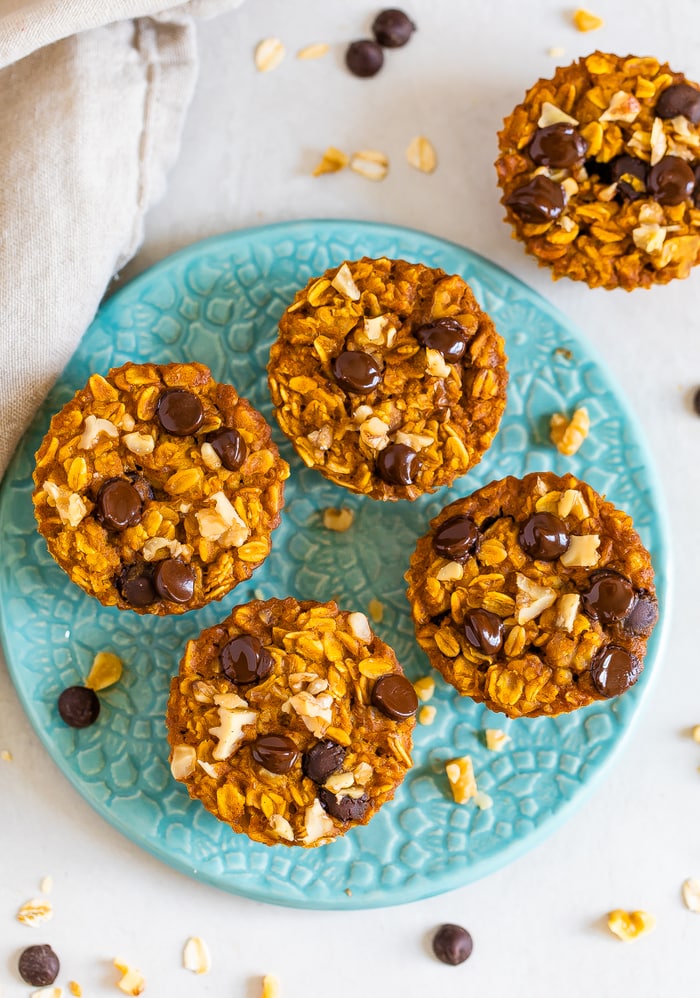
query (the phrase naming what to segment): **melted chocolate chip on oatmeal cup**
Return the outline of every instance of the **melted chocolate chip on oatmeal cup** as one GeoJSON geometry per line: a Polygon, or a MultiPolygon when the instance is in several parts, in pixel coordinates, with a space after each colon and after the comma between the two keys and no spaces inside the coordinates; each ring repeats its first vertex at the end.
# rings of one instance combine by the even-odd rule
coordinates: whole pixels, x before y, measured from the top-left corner
{"type": "Polygon", "coordinates": [[[543,472],[497,481],[445,507],[431,523],[429,532],[418,541],[406,578],[417,639],[434,667],[462,694],[511,717],[555,715],[622,694],[633,686],[642,672],[646,646],[658,616],[652,561],[629,517],[577,478],[543,472]]]}
{"type": "Polygon", "coordinates": [[[298,293],[279,323],[279,335],[270,352],[268,379],[278,421],[305,464],[335,483],[379,500],[413,499],[451,483],[478,463],[497,432],[506,401],[507,372],[503,340],[461,276],[400,260],[364,258],[327,271],[298,293]]]}

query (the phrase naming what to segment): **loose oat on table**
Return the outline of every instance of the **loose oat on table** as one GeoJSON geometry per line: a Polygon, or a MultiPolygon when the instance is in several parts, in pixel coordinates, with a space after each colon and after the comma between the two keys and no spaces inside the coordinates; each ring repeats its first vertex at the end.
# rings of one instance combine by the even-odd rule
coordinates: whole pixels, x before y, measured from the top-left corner
{"type": "Polygon", "coordinates": [[[183,951],[183,968],[199,975],[208,973],[211,968],[211,959],[208,947],[205,941],[200,937],[191,937],[186,941],[183,951]]]}
{"type": "Polygon", "coordinates": [[[123,993],[132,996],[137,996],[143,993],[146,986],[146,982],[144,977],[140,970],[129,966],[125,961],[120,958],[115,958],[113,962],[115,969],[122,975],[116,985],[123,993]]]}
{"type": "Polygon", "coordinates": [[[573,18],[574,25],[579,32],[586,32],[599,29],[604,26],[604,20],[599,16],[583,8],[579,8],[574,11],[573,18]]]}
{"type": "Polygon", "coordinates": [[[288,465],[281,460],[264,417],[229,385],[216,383],[207,367],[198,363],[130,364],[96,375],[54,416],[36,456],[34,503],[37,521],[52,556],[77,585],[106,605],[160,615],[185,612],[222,598],[238,583],[248,578],[269,553],[271,531],[279,524],[288,465]]]}
{"type": "Polygon", "coordinates": [[[644,910],[630,911],[616,909],[607,915],[607,924],[609,929],[620,941],[631,941],[653,930],[656,924],[656,920],[654,916],[644,910]]]}
{"type": "Polygon", "coordinates": [[[254,55],[255,65],[259,72],[268,72],[273,70],[279,66],[285,57],[286,51],[285,47],[281,40],[275,37],[270,37],[260,41],[256,47],[254,55]]]}
{"type": "Polygon", "coordinates": [[[123,664],[121,660],[116,654],[106,651],[100,651],[95,656],[89,673],[84,684],[87,688],[97,692],[117,683],[121,677],[123,669],[123,664]]]}
{"type": "Polygon", "coordinates": [[[312,172],[312,176],[319,176],[328,173],[333,173],[338,172],[347,166],[349,162],[349,157],[339,149],[329,146],[325,151],[321,159],[312,172]]]}
{"type": "Polygon", "coordinates": [[[432,663],[460,693],[512,717],[560,714],[623,693],[636,682],[642,671],[647,642],[658,616],[652,562],[628,515],[572,475],[560,477],[544,472],[497,481],[445,507],[430,524],[430,530],[418,541],[407,575],[409,599],[418,642],[432,663]]]}
{"type": "Polygon", "coordinates": [[[53,916],[53,909],[49,901],[42,899],[32,899],[21,906],[17,914],[17,920],[23,924],[32,927],[42,924],[50,920],[53,916]]]}
{"type": "Polygon", "coordinates": [[[591,287],[634,289],[686,277],[700,258],[700,87],[652,56],[619,56],[598,51],[557,70],[551,80],[539,79],[505,121],[498,138],[500,154],[496,166],[502,198],[513,233],[542,264],[550,266],[554,278],[566,276],[587,282],[591,287]]]}
{"type": "Polygon", "coordinates": [[[506,400],[507,372],[503,341],[462,278],[441,270],[399,260],[365,258],[330,269],[298,293],[280,321],[279,336],[271,348],[268,376],[277,419],[303,461],[337,484],[380,500],[412,499],[450,483],[477,464],[497,433],[506,400]]]}
{"type": "Polygon", "coordinates": [[[682,896],[684,905],[689,911],[700,914],[700,879],[696,878],[688,878],[683,882],[682,889],[682,896]]]}
{"type": "Polygon", "coordinates": [[[429,174],[434,172],[437,167],[437,155],[434,147],[430,141],[424,136],[419,135],[413,138],[407,147],[406,154],[407,160],[410,165],[421,172],[429,174]]]}
{"type": "Polygon", "coordinates": [[[235,830],[263,843],[313,847],[330,841],[357,824],[366,824],[381,805],[392,798],[411,764],[411,735],[419,702],[411,683],[405,678],[391,648],[374,634],[364,613],[340,611],[335,603],[300,602],[290,599],[252,602],[235,608],[227,618],[188,643],[178,676],[172,680],[167,712],[172,776],[184,783],[192,797],[235,830]]]}

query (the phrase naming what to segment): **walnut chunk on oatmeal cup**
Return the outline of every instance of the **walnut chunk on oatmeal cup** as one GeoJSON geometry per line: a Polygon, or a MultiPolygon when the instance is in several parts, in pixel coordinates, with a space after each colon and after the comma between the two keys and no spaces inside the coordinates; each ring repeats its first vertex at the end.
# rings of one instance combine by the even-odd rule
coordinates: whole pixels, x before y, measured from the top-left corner
{"type": "Polygon", "coordinates": [[[463,279],[438,269],[399,260],[365,258],[330,269],[300,290],[280,321],[278,338],[272,347],[267,372],[280,429],[290,438],[303,462],[337,484],[379,500],[415,499],[453,481],[478,463],[496,435],[506,402],[507,371],[503,340],[463,279]]]}
{"type": "Polygon", "coordinates": [[[269,553],[271,532],[279,524],[288,466],[279,456],[265,418],[229,385],[217,383],[206,366],[197,363],[147,364],[128,363],[103,375],[94,374],[53,419],[36,456],[34,504],[38,527],[53,557],[75,583],[104,604],[157,615],[182,613],[222,598],[238,583],[248,578],[269,553]]]}
{"type": "Polygon", "coordinates": [[[658,616],[652,562],[628,515],[571,475],[560,477],[546,472],[497,481],[445,507],[431,523],[429,532],[418,541],[406,578],[417,640],[436,669],[462,694],[510,717],[556,715],[621,694],[633,686],[642,672],[646,646],[658,616]]]}
{"type": "Polygon", "coordinates": [[[558,68],[551,80],[538,80],[506,120],[498,137],[500,153],[496,166],[502,198],[514,235],[541,264],[551,266],[553,278],[565,276],[586,282],[592,287],[635,289],[686,277],[700,260],[700,87],[652,56],[617,56],[596,51],[568,66],[558,68]]]}
{"type": "Polygon", "coordinates": [[[340,611],[336,604],[290,599],[253,602],[236,607],[222,623],[207,629],[187,645],[178,676],[172,679],[167,715],[172,773],[205,808],[238,832],[264,844],[314,847],[330,841],[357,825],[365,825],[384,803],[391,799],[411,765],[410,754],[418,700],[412,684],[406,679],[392,649],[373,633],[363,613],[340,611]]]}

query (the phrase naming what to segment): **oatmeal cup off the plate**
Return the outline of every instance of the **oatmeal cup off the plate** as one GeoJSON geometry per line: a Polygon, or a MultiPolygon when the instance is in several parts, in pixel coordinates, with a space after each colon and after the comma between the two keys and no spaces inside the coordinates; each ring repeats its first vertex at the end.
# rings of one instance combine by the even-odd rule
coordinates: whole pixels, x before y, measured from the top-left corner
{"type": "Polygon", "coordinates": [[[53,558],[77,585],[104,604],[145,614],[167,615],[195,609],[222,598],[269,555],[271,531],[279,524],[289,466],[280,458],[265,418],[230,385],[217,383],[204,363],[140,364],[128,363],[105,374],[92,374],[85,386],[54,416],[36,455],[33,502],[39,529],[53,558]]]}
{"type": "Polygon", "coordinates": [[[498,181],[513,234],[541,264],[550,267],[554,278],[566,276],[594,287],[635,289],[686,277],[700,260],[700,86],[653,57],[621,56],[597,52],[557,70],[551,80],[538,80],[506,120],[499,136],[498,181]]]}
{"type": "Polygon", "coordinates": [[[463,476],[478,463],[496,435],[506,403],[507,370],[503,340],[462,277],[420,263],[365,258],[329,269],[298,292],[280,320],[278,336],[270,351],[268,378],[277,420],[304,462],[337,484],[379,500],[415,499],[463,476]]]}
{"type": "Polygon", "coordinates": [[[205,808],[236,831],[267,845],[314,847],[326,844],[356,826],[365,825],[385,802],[391,799],[412,764],[410,753],[418,699],[411,682],[405,677],[393,650],[372,631],[364,613],[340,611],[336,604],[289,599],[256,600],[236,607],[222,623],[206,629],[188,644],[177,675],[171,682],[167,713],[172,773],[205,808]]]}
{"type": "Polygon", "coordinates": [[[629,516],[573,475],[556,476],[550,472],[534,472],[521,479],[511,477],[490,483],[470,496],[452,502],[431,522],[430,531],[419,540],[407,574],[408,592],[418,642],[440,673],[462,694],[510,717],[554,716],[623,694],[634,686],[642,673],[647,643],[659,616],[651,558],[629,516]]]}

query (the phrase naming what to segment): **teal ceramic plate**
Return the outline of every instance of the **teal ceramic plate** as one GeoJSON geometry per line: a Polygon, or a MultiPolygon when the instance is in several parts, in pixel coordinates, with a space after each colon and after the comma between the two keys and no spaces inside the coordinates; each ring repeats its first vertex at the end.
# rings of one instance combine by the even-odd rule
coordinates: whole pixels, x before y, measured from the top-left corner
{"type": "Polygon", "coordinates": [[[405,902],[453,889],[506,864],[558,826],[590,790],[624,742],[659,663],[663,617],[652,638],[642,679],[628,695],[560,718],[508,721],[459,696],[436,675],[435,723],[416,728],[413,768],[395,797],[365,826],[320,849],[266,847],[235,834],[202,809],[170,775],[163,717],[168,687],[186,641],[254,595],[338,600],[344,608],[366,610],[370,599],[380,599],[385,611],[376,629],[395,649],[409,677],[415,679],[431,671],[413,636],[402,580],[415,542],[439,507],[495,478],[538,470],[572,471],[631,514],[655,561],[662,606],[667,614],[668,550],[658,488],[635,423],[605,369],[567,319],[511,275],[465,249],[418,232],[381,225],[335,221],[280,224],[221,236],[185,249],[145,272],[105,303],[19,449],[4,484],[0,501],[2,630],[9,669],[30,721],[61,770],[103,817],[125,835],[174,867],[231,892],[275,903],[312,908],[364,908],[405,902]],[[33,456],[51,417],[95,371],[102,372],[128,361],[204,361],[218,380],[230,381],[273,421],[276,439],[292,468],[282,526],[274,533],[272,554],[255,575],[220,603],[167,621],[104,608],[66,580],[35,530],[30,497],[33,456]],[[349,494],[304,467],[272,419],[264,371],[277,320],[297,289],[330,266],[365,255],[409,258],[464,276],[506,340],[510,370],[509,400],[500,431],[481,464],[456,486],[413,503],[383,504],[349,494]],[[101,693],[102,710],[97,725],[76,732],[58,718],[55,699],[64,687],[84,681],[96,650],[111,649],[126,663],[122,681],[101,693]],[[592,432],[575,458],[563,458],[548,442],[548,416],[586,404],[592,432]],[[494,799],[490,809],[454,805],[444,773],[445,759],[470,753],[481,789],[494,799]],[[322,528],[320,510],[345,505],[355,510],[355,522],[345,534],[322,528]],[[482,741],[484,728],[504,727],[512,739],[503,752],[489,752],[482,741]]]}

